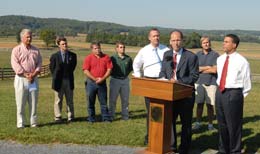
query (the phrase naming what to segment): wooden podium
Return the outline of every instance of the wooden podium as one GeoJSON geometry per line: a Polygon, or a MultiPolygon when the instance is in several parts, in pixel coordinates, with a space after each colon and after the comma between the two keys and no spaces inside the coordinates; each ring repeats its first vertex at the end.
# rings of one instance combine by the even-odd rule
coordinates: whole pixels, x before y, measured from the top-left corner
{"type": "Polygon", "coordinates": [[[172,104],[174,100],[184,99],[182,98],[191,97],[193,88],[192,86],[176,83],[171,82],[167,80],[158,80],[154,79],[142,78],[132,77],[132,94],[147,97],[150,99],[150,104],[149,127],[149,131],[148,148],[145,150],[136,153],[151,154],[163,154],[172,153],[171,147],[172,117],[172,104]]]}

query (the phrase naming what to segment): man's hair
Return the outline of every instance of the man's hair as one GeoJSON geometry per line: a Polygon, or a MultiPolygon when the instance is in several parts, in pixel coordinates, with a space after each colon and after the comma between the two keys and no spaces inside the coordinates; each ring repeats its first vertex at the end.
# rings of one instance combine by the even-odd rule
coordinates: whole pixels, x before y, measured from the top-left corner
{"type": "Polygon", "coordinates": [[[236,49],[238,47],[240,40],[238,36],[234,34],[228,34],[224,37],[230,37],[231,38],[233,43],[236,44],[236,49]]]}
{"type": "Polygon", "coordinates": [[[58,37],[56,40],[57,45],[60,45],[61,40],[62,41],[67,42],[67,39],[64,37],[58,37]]]}
{"type": "Polygon", "coordinates": [[[172,33],[177,32],[181,35],[181,39],[184,39],[184,37],[183,33],[179,30],[174,30],[170,32],[170,35],[172,35],[172,33]]]}
{"type": "Polygon", "coordinates": [[[149,31],[148,36],[150,36],[151,31],[156,31],[160,33],[160,31],[156,28],[151,28],[149,31]]]}
{"type": "Polygon", "coordinates": [[[101,46],[100,42],[92,42],[90,45],[91,50],[92,49],[94,45],[101,47],[101,46]]]}
{"type": "Polygon", "coordinates": [[[28,33],[32,34],[32,31],[29,29],[22,29],[20,33],[20,37],[21,39],[24,35],[24,34],[28,33]]]}
{"type": "Polygon", "coordinates": [[[208,39],[209,43],[211,43],[211,41],[209,37],[207,36],[202,36],[200,40],[201,45],[202,43],[205,39],[208,39]]]}
{"type": "Polygon", "coordinates": [[[119,45],[125,45],[122,41],[118,41],[117,43],[116,41],[116,47],[119,47],[119,45]]]}

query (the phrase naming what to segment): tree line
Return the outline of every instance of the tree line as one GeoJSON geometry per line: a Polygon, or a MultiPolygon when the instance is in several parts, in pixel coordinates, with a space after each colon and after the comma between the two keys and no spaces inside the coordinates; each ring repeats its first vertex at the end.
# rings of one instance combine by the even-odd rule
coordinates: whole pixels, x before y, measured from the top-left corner
{"type": "MultiPolygon", "coordinates": [[[[119,41],[124,43],[125,45],[134,46],[144,46],[149,43],[149,42],[147,34],[143,35],[135,35],[119,34],[99,33],[91,33],[93,34],[88,34],[86,37],[86,42],[98,42],[106,44],[114,44],[119,41]]],[[[39,32],[39,38],[45,43],[46,47],[52,46],[56,46],[55,41],[58,35],[56,34],[54,30],[48,29],[44,29],[39,32]]],[[[200,46],[200,40],[201,36],[198,33],[194,32],[186,36],[184,36],[184,46],[187,48],[199,48],[200,46]]],[[[160,35],[160,42],[164,44],[169,45],[169,35],[160,35]]],[[[20,42],[20,33],[19,31],[16,35],[17,42],[20,42]]]]}
{"type": "MultiPolygon", "coordinates": [[[[147,34],[141,35],[134,35],[120,34],[116,34],[98,33],[87,34],[86,41],[89,42],[98,41],[102,43],[109,44],[114,44],[118,41],[124,42],[126,45],[133,46],[145,46],[149,42],[147,34]]],[[[189,34],[184,36],[184,46],[187,48],[199,48],[200,46],[200,40],[201,36],[197,33],[195,32],[193,32],[189,34]]],[[[163,35],[160,35],[160,42],[164,44],[169,45],[169,42],[170,36],[165,34],[161,34],[163,35]]]]}
{"type": "MultiPolygon", "coordinates": [[[[39,18],[27,16],[10,15],[6,16],[0,16],[0,37],[4,37],[13,36],[17,35],[22,28],[28,28],[32,30],[36,36],[41,36],[44,31],[48,30],[52,31],[58,36],[77,36],[78,33],[87,34],[88,36],[87,40],[99,40],[102,42],[110,44],[115,42],[115,40],[120,40],[124,42],[128,45],[141,46],[147,43],[147,35],[148,31],[152,28],[158,28],[161,33],[161,40],[163,44],[168,44],[169,40],[168,38],[171,31],[176,29],[174,28],[150,27],[139,27],[127,26],[119,24],[105,22],[89,21],[82,21],[69,19],[55,18],[39,18]],[[122,35],[122,33],[126,34],[128,35],[122,35]]],[[[185,42],[186,47],[188,48],[196,46],[197,42],[195,38],[199,36],[206,35],[210,37],[212,41],[222,41],[224,36],[229,33],[234,33],[240,37],[241,41],[246,42],[253,42],[260,43],[260,31],[236,30],[207,30],[185,29],[178,29],[183,32],[186,37],[185,42]]],[[[48,44],[49,45],[53,44],[50,41],[48,44]]]]}

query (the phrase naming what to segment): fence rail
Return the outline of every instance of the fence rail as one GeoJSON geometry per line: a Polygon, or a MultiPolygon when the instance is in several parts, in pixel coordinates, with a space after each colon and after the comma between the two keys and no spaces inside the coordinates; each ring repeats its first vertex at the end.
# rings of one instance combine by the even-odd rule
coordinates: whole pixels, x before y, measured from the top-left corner
{"type": "MultiPolygon", "coordinates": [[[[1,80],[7,79],[10,78],[14,78],[15,74],[15,73],[12,68],[0,68],[0,76],[1,80]]],[[[46,76],[50,74],[49,65],[49,64],[45,65],[42,66],[40,74],[39,73],[38,77],[42,77],[46,76]]]]}

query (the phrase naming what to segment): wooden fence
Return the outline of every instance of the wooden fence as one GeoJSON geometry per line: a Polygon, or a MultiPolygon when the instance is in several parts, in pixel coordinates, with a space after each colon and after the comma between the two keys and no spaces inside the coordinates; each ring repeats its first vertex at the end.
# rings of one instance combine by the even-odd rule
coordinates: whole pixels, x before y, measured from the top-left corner
{"type": "MultiPolygon", "coordinates": [[[[12,68],[0,68],[0,76],[1,80],[2,80],[10,78],[14,78],[15,74],[15,73],[12,68]]],[[[42,69],[39,75],[38,76],[38,77],[42,77],[46,76],[50,74],[49,65],[48,63],[47,65],[43,65],[42,68],[42,69]]]]}

